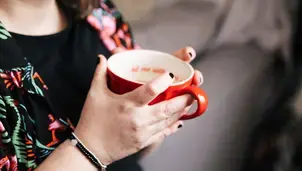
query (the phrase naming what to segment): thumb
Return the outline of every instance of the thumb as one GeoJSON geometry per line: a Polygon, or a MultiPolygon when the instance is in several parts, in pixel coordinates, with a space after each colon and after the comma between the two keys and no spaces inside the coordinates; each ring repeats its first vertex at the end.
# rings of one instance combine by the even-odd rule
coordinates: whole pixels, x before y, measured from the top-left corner
{"type": "Polygon", "coordinates": [[[103,55],[99,55],[98,57],[100,62],[98,64],[95,71],[91,87],[94,88],[101,89],[99,88],[106,89],[107,89],[107,80],[106,76],[107,70],[107,60],[103,55]]]}

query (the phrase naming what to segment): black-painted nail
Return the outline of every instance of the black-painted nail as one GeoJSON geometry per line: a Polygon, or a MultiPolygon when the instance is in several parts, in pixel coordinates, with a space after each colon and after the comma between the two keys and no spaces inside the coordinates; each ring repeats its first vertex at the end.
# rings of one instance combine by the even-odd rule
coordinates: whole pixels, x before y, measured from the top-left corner
{"type": "Polygon", "coordinates": [[[201,76],[199,79],[199,84],[200,86],[203,82],[203,78],[201,76]]]}
{"type": "Polygon", "coordinates": [[[174,78],[174,74],[173,73],[169,73],[169,76],[173,79],[174,78]]]}
{"type": "Polygon", "coordinates": [[[181,123],[178,127],[178,129],[182,128],[183,126],[181,123]]]}
{"type": "Polygon", "coordinates": [[[97,65],[100,63],[100,59],[101,58],[97,57],[97,65]]]}
{"type": "Polygon", "coordinates": [[[190,52],[188,53],[191,58],[193,57],[193,54],[190,52]]]}

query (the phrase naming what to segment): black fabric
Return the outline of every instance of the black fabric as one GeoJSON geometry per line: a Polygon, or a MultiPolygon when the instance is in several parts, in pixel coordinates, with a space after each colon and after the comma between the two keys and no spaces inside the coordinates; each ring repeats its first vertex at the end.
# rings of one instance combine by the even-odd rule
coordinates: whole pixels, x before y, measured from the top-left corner
{"type": "Polygon", "coordinates": [[[77,121],[92,79],[97,60],[97,54],[103,54],[108,57],[110,53],[105,47],[99,39],[95,30],[90,27],[90,25],[85,22],[79,22],[81,23],[76,23],[63,31],[57,34],[45,36],[36,36],[36,37],[20,35],[12,33],[13,37],[21,49],[23,54],[34,67],[43,79],[48,88],[49,102],[54,113],[59,117],[66,116],[76,123],[77,121]]]}
{"type": "MultiPolygon", "coordinates": [[[[69,22],[67,28],[61,32],[56,34],[43,36],[27,36],[11,33],[11,35],[5,27],[0,21],[0,170],[6,171],[11,170],[28,171],[36,169],[61,143],[65,141],[77,124],[85,98],[90,86],[97,60],[97,55],[101,53],[108,57],[116,48],[129,49],[140,48],[134,41],[131,30],[128,24],[124,20],[120,13],[110,0],[105,1],[99,1],[99,4],[88,17],[82,20],[74,20],[75,13],[61,6],[66,15],[69,22]]],[[[110,165],[109,171],[118,171],[125,170],[131,171],[140,170],[136,155],[134,155],[110,165]]]]}
{"type": "Polygon", "coordinates": [[[299,9],[297,17],[295,17],[294,31],[293,40],[293,50],[294,64],[296,68],[300,68],[301,71],[302,65],[302,48],[301,50],[302,42],[302,2],[300,1],[298,1],[299,7],[299,9]]]}
{"type": "MultiPolygon", "coordinates": [[[[102,54],[108,58],[111,54],[100,40],[95,30],[85,21],[78,21],[73,23],[67,28],[61,32],[53,35],[41,36],[27,36],[11,33],[17,44],[20,47],[23,54],[27,59],[32,64],[43,79],[48,88],[48,100],[51,107],[56,116],[62,118],[68,118],[72,121],[73,125],[77,124],[81,111],[83,105],[90,86],[97,63],[97,55],[102,54]]],[[[140,170],[140,169],[134,157],[129,157],[110,166],[108,170],[125,171],[129,170],[133,171],[140,170]]],[[[41,121],[42,117],[40,118],[36,118],[36,124],[37,122],[42,127],[49,121],[41,121]]],[[[43,141],[43,137],[44,133],[38,131],[38,138],[43,141]]],[[[39,129],[39,125],[38,126],[37,130],[46,130],[44,129],[39,129]]],[[[49,138],[48,136],[44,138],[49,138]]]]}

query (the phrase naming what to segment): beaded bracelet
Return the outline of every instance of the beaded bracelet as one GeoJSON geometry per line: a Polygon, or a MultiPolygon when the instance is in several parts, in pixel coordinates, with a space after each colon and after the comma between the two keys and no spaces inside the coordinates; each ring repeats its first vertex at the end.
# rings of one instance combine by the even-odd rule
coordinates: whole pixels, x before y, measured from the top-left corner
{"type": "Polygon", "coordinates": [[[107,166],[100,162],[98,158],[87,148],[86,147],[80,140],[72,131],[70,137],[71,138],[69,138],[73,146],[77,147],[88,160],[101,171],[106,171],[107,166]]]}

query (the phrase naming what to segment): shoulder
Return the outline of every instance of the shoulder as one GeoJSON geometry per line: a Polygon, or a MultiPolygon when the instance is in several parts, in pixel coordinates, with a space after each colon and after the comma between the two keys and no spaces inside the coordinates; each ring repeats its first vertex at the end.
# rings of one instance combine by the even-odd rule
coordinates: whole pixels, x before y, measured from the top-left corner
{"type": "Polygon", "coordinates": [[[138,48],[138,46],[134,41],[133,35],[131,31],[131,29],[129,25],[124,19],[121,13],[117,8],[112,1],[108,0],[101,0],[98,7],[93,10],[92,13],[85,18],[85,22],[91,26],[98,34],[98,38],[102,41],[109,51],[112,52],[117,48],[130,49],[138,48]]]}
{"type": "Polygon", "coordinates": [[[87,20],[95,29],[99,30],[103,30],[110,25],[112,26],[110,27],[114,26],[119,23],[124,22],[123,18],[120,12],[117,8],[112,1],[108,0],[101,0],[99,5],[97,9],[96,7],[92,12],[87,18],[87,20]]]}

